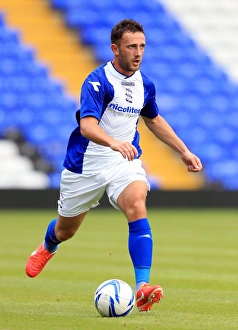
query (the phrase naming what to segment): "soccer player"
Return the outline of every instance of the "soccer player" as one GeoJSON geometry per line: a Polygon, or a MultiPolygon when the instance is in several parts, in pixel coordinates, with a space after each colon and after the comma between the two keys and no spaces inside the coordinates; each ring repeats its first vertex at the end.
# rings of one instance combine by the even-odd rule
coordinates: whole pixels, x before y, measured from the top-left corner
{"type": "Polygon", "coordinates": [[[139,143],[139,134],[137,129],[139,118],[142,117],[149,130],[159,139],[178,153],[190,172],[198,172],[203,168],[199,158],[190,151],[160,114],[156,102],[155,85],[140,71],[140,67],[146,44],[144,31],[142,25],[131,19],[125,19],[113,27],[111,33],[111,48],[113,55],[113,60],[100,66],[90,73],[84,82],[81,90],[80,109],[76,112],[77,126],[70,136],[60,183],[60,196],[58,204],[58,217],[50,222],[46,232],[44,240],[28,259],[26,267],[27,276],[33,277],[37,276],[56,252],[59,244],[73,237],[80,226],[90,208],[97,206],[105,191],[114,208],[122,211],[127,218],[129,234],[128,241],[128,249],[134,268],[136,287],[136,303],[139,311],[149,311],[154,303],[159,302],[163,295],[162,286],[149,284],[152,259],[153,243],[151,229],[147,216],[146,203],[147,192],[150,187],[144,170],[139,159],[142,152],[139,143]]]}

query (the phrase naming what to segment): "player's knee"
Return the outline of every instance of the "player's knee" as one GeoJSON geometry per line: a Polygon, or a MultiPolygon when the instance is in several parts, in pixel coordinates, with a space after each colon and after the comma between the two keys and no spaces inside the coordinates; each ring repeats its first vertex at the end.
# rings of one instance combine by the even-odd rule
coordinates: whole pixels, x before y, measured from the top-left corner
{"type": "Polygon", "coordinates": [[[146,208],[145,203],[143,199],[138,199],[140,200],[134,200],[130,202],[127,206],[125,211],[126,215],[129,220],[134,220],[143,217],[145,217],[146,213],[146,208]]]}

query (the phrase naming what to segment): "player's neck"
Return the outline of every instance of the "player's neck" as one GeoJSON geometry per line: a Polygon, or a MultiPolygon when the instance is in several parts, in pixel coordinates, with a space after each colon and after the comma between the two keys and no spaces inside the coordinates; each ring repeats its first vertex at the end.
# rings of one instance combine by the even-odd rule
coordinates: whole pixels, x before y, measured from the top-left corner
{"type": "Polygon", "coordinates": [[[113,59],[111,62],[111,63],[115,70],[126,77],[128,77],[132,76],[135,72],[136,71],[126,71],[122,69],[119,65],[117,65],[113,59]]]}

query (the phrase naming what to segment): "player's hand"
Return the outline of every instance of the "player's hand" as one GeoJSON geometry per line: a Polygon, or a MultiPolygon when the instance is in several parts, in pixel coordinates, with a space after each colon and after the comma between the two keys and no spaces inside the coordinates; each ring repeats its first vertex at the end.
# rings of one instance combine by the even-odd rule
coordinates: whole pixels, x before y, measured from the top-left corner
{"type": "Polygon", "coordinates": [[[132,161],[134,158],[134,157],[138,155],[137,149],[130,143],[128,142],[113,141],[113,143],[111,143],[110,147],[112,150],[120,152],[124,158],[130,160],[128,161],[132,161]]]}
{"type": "Polygon", "coordinates": [[[202,170],[202,164],[200,160],[197,156],[193,154],[189,151],[188,151],[181,155],[182,162],[183,161],[187,166],[187,170],[190,172],[198,172],[202,170]]]}

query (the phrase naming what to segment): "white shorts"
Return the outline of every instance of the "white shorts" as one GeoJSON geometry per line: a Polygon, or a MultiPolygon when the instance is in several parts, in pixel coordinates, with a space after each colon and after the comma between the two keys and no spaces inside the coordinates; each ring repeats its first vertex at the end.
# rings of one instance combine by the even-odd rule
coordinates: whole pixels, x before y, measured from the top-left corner
{"type": "Polygon", "coordinates": [[[142,168],[140,159],[125,162],[96,174],[88,175],[79,174],[71,172],[66,169],[62,170],[60,189],[60,198],[58,202],[58,210],[59,214],[65,217],[72,217],[88,211],[89,209],[97,206],[105,191],[107,193],[109,200],[113,207],[119,210],[120,209],[117,204],[117,199],[121,192],[132,182],[140,180],[146,183],[149,191],[150,186],[146,176],[145,170],[142,168]]]}

